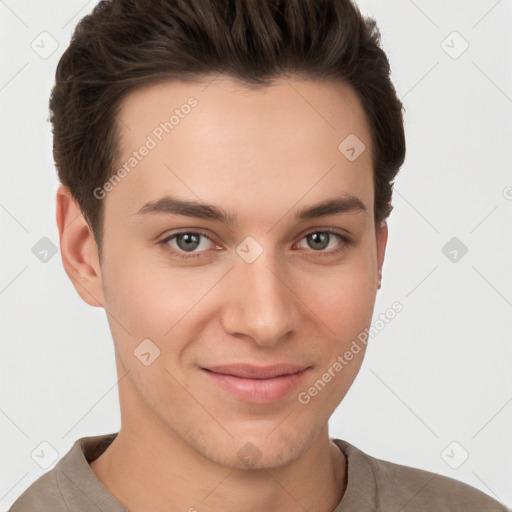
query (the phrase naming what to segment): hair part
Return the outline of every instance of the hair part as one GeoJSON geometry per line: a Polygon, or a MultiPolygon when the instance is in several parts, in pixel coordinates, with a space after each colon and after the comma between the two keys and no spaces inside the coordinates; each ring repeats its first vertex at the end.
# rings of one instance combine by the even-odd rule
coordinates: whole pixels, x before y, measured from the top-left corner
{"type": "Polygon", "coordinates": [[[385,220],[394,208],[391,203],[394,180],[405,158],[405,138],[402,114],[403,106],[391,81],[389,61],[380,44],[380,33],[374,19],[363,16],[352,0],[105,0],[98,3],[91,13],[79,21],[68,47],[59,61],[49,104],[53,129],[53,154],[60,181],[71,191],[94,235],[101,262],[104,213],[103,201],[95,196],[94,190],[109,180],[120,164],[118,113],[123,99],[138,88],[170,80],[197,81],[219,74],[225,75],[250,88],[270,86],[276,78],[293,75],[302,79],[340,81],[353,87],[364,109],[371,131],[375,197],[374,208],[375,223],[385,220]]]}

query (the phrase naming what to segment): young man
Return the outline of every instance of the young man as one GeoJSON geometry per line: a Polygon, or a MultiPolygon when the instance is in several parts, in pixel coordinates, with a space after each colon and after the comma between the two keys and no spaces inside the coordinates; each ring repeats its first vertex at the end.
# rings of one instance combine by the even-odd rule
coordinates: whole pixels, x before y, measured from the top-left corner
{"type": "Polygon", "coordinates": [[[343,440],[329,439],[328,420],[354,381],[363,360],[364,346],[350,350],[371,322],[386,246],[393,181],[406,156],[401,106],[389,77],[389,63],[379,44],[378,28],[347,0],[114,0],[102,2],[81,22],[59,64],[51,102],[55,158],[61,183],[57,195],[57,218],[63,264],[79,295],[91,306],[105,307],[115,345],[122,421],[121,432],[79,439],[57,465],[27,489],[14,505],[11,512],[60,511],[148,512],[273,511],[357,512],[364,511],[505,511],[505,507],[478,490],[444,476],[376,459],[343,440]]]}

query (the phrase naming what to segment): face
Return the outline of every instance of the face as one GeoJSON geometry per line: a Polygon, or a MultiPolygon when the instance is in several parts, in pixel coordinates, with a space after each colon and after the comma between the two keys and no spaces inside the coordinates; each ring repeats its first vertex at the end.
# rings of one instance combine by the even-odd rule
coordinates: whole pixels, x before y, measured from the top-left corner
{"type": "Polygon", "coordinates": [[[387,225],[375,226],[370,130],[360,103],[351,87],[340,83],[279,79],[273,86],[251,91],[225,77],[200,83],[170,82],[140,89],[125,98],[119,116],[123,171],[102,189],[105,212],[103,260],[99,274],[101,305],[106,308],[115,346],[119,377],[129,372],[120,384],[122,422],[138,432],[155,423],[172,437],[209,460],[232,467],[245,467],[248,455],[254,467],[275,467],[295,460],[311,446],[350,387],[362,363],[364,348],[348,360],[343,357],[359,334],[370,326],[387,237],[387,225]],[[367,147],[362,153],[354,138],[338,147],[352,133],[367,147]]]}

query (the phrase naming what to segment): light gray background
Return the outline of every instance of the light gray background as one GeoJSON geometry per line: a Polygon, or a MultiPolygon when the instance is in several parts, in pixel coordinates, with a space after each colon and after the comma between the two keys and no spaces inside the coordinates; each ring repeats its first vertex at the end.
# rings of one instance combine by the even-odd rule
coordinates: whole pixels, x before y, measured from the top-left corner
{"type": "MultiPolygon", "coordinates": [[[[456,478],[478,488],[506,504],[512,505],[512,342],[512,145],[511,0],[385,0],[360,0],[361,10],[377,19],[391,64],[397,90],[404,103],[408,156],[396,182],[387,253],[374,319],[398,299],[405,309],[372,339],[358,378],[330,422],[330,436],[345,439],[373,456],[456,478]],[[443,248],[455,236],[469,251],[454,262],[444,255],[443,248]],[[456,469],[466,453],[470,456],[456,469]]],[[[45,471],[30,456],[45,441],[62,457],[78,437],[118,431],[120,424],[113,346],[104,310],[86,305],[79,297],[63,269],[59,252],[42,263],[32,250],[44,236],[59,247],[55,215],[56,172],[53,165],[47,103],[57,63],[79,18],[91,11],[95,1],[69,0],[26,1],[0,0],[1,77],[0,82],[0,164],[3,185],[0,190],[0,218],[2,238],[0,289],[1,332],[0,385],[0,510],[6,511],[18,495],[45,471]]]]}

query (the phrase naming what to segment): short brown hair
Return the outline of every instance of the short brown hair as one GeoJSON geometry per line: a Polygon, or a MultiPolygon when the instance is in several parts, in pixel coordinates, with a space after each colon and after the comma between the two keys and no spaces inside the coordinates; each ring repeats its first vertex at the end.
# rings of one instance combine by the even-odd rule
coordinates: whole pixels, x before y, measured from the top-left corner
{"type": "Polygon", "coordinates": [[[380,44],[380,33],[374,19],[363,16],[352,0],[107,0],[100,3],[78,23],[68,47],[59,61],[50,101],[51,120],[53,127],[53,153],[60,181],[71,190],[92,230],[101,255],[104,207],[93,191],[110,179],[119,164],[119,154],[116,119],[122,99],[137,88],[172,79],[195,80],[221,73],[252,87],[271,85],[274,78],[290,73],[308,79],[334,79],[352,85],[361,101],[371,128],[374,172],[375,202],[375,222],[386,219],[393,208],[391,204],[393,181],[405,158],[405,139],[401,103],[391,82],[389,61],[380,44]]]}

